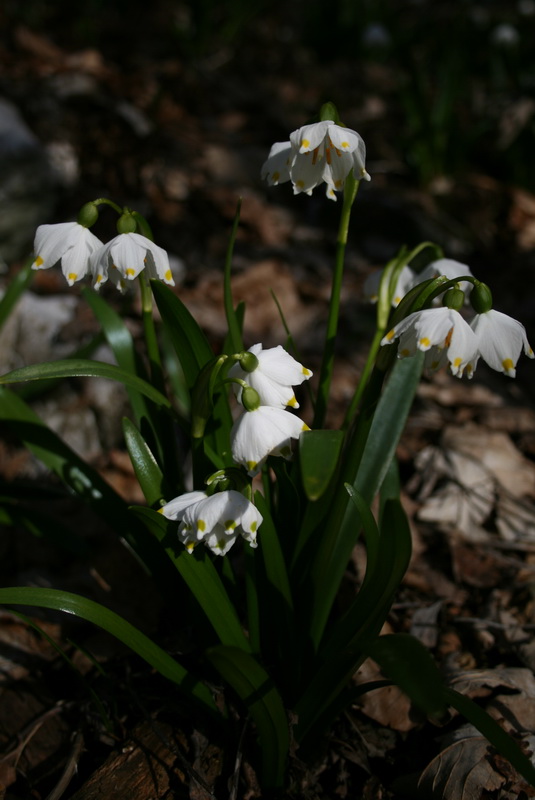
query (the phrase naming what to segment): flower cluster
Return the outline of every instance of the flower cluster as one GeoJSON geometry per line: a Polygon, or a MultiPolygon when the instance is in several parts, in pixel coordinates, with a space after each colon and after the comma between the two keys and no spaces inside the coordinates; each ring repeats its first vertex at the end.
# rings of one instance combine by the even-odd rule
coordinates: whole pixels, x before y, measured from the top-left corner
{"type": "Polygon", "coordinates": [[[226,555],[240,534],[253,547],[257,547],[256,536],[263,519],[261,514],[243,494],[234,490],[225,490],[209,496],[204,491],[192,491],[173,499],[158,510],[168,519],[179,522],[178,535],[180,540],[191,554],[198,543],[202,542],[217,555],[226,555]]]}
{"type": "MultiPolygon", "coordinates": [[[[418,273],[409,266],[405,265],[398,276],[395,288],[392,294],[392,306],[397,307],[405,295],[418,284],[430,279],[443,276],[450,280],[456,280],[462,277],[473,276],[468,266],[453,259],[442,258],[432,262],[418,273]]],[[[378,301],[378,292],[383,270],[376,270],[366,280],[363,287],[365,299],[374,303],[378,301]]],[[[468,281],[459,281],[459,287],[465,294],[467,300],[472,287],[468,281]]]]}
{"type": "Polygon", "coordinates": [[[231,448],[233,459],[237,464],[243,465],[251,476],[258,474],[268,455],[281,456],[287,459],[291,457],[291,439],[298,439],[303,431],[309,429],[300,419],[284,408],[288,406],[298,408],[293,387],[312,377],[312,372],[300,364],[280,346],[264,350],[261,344],[255,344],[229,372],[230,377],[240,381],[238,385],[238,399],[244,407],[244,411],[234,424],[231,433],[231,448]]]}
{"type": "Polygon", "coordinates": [[[326,194],[329,199],[336,200],[335,192],[343,189],[348,174],[352,171],[356,180],[371,180],[365,166],[366,149],[362,137],[355,131],[336,124],[331,119],[319,122],[301,127],[292,133],[288,142],[278,142],[273,145],[267,159],[262,168],[262,176],[271,186],[291,180],[295,194],[304,192],[310,195],[315,187],[324,182],[326,186],[326,194]]]}
{"type": "Polygon", "coordinates": [[[174,283],[166,251],[141,234],[134,232],[120,233],[109,242],[105,244],[84,225],[78,222],[69,222],[50,225],[41,225],[37,230],[34,243],[35,258],[32,265],[32,269],[46,269],[60,263],[65,277],[70,286],[88,275],[92,277],[94,289],[97,289],[110,278],[120,291],[124,291],[128,281],[134,280],[142,270],[146,270],[149,278],[158,278],[171,285],[174,283]]]}
{"type": "MultiPolygon", "coordinates": [[[[460,310],[464,302],[465,294],[460,287],[445,293],[446,306],[424,309],[411,313],[397,324],[382,338],[381,345],[387,345],[399,338],[398,354],[400,358],[414,355],[418,350],[425,352],[425,366],[433,370],[448,365],[453,375],[461,378],[464,373],[471,378],[481,357],[490,367],[511,377],[516,375],[515,367],[522,350],[530,358],[534,358],[534,353],[528,342],[524,326],[516,320],[492,308],[492,296],[486,285],[474,280],[469,300],[476,313],[470,323],[466,321],[460,310]],[[457,302],[449,302],[447,296],[453,292],[457,302]]],[[[427,277],[436,277],[433,273],[427,277]]]]}

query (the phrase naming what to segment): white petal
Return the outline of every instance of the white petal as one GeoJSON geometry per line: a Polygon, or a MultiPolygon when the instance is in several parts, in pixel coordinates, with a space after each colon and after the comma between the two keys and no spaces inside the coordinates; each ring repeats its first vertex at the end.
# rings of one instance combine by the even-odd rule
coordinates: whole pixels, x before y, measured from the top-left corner
{"type": "Polygon", "coordinates": [[[262,167],[261,172],[262,179],[267,181],[269,185],[276,185],[290,180],[290,168],[293,155],[292,143],[288,142],[279,142],[274,144],[271,149],[268,158],[262,167]]]}
{"type": "Polygon", "coordinates": [[[181,520],[187,508],[199,503],[207,497],[206,493],[201,491],[193,491],[177,497],[165,504],[159,511],[162,515],[171,520],[181,520]]]}
{"type": "Polygon", "coordinates": [[[324,141],[329,128],[333,124],[332,121],[324,121],[300,127],[290,135],[290,141],[295,150],[302,154],[311,152],[321,145],[324,141]]]}
{"type": "Polygon", "coordinates": [[[174,282],[167,252],[162,248],[158,246],[154,243],[150,243],[150,247],[147,248],[146,255],[146,268],[151,278],[158,278],[168,284],[174,286],[174,282]]]}
{"type": "Polygon", "coordinates": [[[286,449],[290,438],[299,438],[302,431],[307,429],[300,419],[283,409],[265,406],[261,406],[254,411],[245,411],[234,424],[231,433],[231,450],[234,461],[245,466],[251,476],[260,470],[261,465],[268,455],[286,449]]]}
{"type": "Polygon", "coordinates": [[[515,377],[515,368],[522,349],[529,357],[533,357],[533,352],[528,342],[524,326],[516,320],[500,312],[491,309],[487,312],[476,316],[472,322],[471,326],[477,338],[479,354],[491,368],[504,373],[511,377],[515,377]]]}
{"type": "Polygon", "coordinates": [[[342,152],[351,153],[358,148],[359,144],[362,140],[360,136],[357,132],[350,129],[333,124],[328,126],[328,135],[334,147],[342,152]]]}

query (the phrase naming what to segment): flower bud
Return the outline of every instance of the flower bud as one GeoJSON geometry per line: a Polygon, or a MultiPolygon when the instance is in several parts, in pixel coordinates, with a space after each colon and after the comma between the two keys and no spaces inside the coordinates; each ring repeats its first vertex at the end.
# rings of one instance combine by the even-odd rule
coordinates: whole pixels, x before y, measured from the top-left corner
{"type": "Polygon", "coordinates": [[[251,387],[247,385],[243,390],[241,398],[241,401],[244,407],[248,411],[254,411],[258,409],[261,405],[260,401],[260,397],[257,391],[251,387]]]}
{"type": "Polygon", "coordinates": [[[477,282],[474,286],[470,295],[470,301],[474,310],[479,314],[485,313],[492,309],[492,305],[493,303],[491,290],[485,283],[477,282]]]}
{"type": "Polygon", "coordinates": [[[259,360],[254,353],[248,351],[241,354],[239,361],[241,369],[248,373],[255,371],[259,365],[259,360]]]}
{"type": "Polygon", "coordinates": [[[125,212],[120,217],[117,222],[117,229],[119,234],[135,233],[137,229],[137,224],[135,219],[130,212],[125,212]]]}
{"type": "Polygon", "coordinates": [[[98,218],[98,211],[97,207],[93,202],[89,202],[84,205],[80,210],[77,219],[78,224],[84,227],[88,228],[95,224],[98,218]]]}
{"type": "Polygon", "coordinates": [[[447,290],[443,298],[443,306],[453,310],[459,311],[463,307],[465,298],[465,294],[461,289],[457,288],[452,288],[447,290]]]}

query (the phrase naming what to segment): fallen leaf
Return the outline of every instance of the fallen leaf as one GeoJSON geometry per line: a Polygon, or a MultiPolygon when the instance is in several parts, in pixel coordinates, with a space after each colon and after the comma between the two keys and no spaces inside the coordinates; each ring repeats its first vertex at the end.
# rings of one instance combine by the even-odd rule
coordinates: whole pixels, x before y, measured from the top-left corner
{"type": "Polygon", "coordinates": [[[499,790],[505,783],[505,777],[496,771],[490,759],[492,748],[483,736],[468,736],[453,743],[432,760],[421,775],[418,785],[420,790],[427,792],[426,796],[443,800],[483,800],[487,792],[499,790]]]}

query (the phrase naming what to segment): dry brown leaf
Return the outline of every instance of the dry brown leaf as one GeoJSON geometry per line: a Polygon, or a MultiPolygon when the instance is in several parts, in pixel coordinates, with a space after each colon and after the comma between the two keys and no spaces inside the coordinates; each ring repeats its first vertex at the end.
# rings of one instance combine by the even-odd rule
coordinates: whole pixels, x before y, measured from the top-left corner
{"type": "MultiPolygon", "coordinates": [[[[410,716],[412,706],[408,697],[396,686],[387,686],[365,694],[359,702],[359,707],[364,714],[380,724],[401,732],[408,732],[419,724],[410,716]]],[[[379,667],[369,658],[356,673],[357,684],[361,684],[384,679],[379,667]]]]}
{"type": "Polygon", "coordinates": [[[432,760],[421,775],[418,786],[420,790],[427,792],[427,797],[445,800],[480,800],[487,796],[486,792],[499,790],[505,784],[505,777],[496,771],[490,759],[491,748],[486,738],[479,736],[469,736],[453,743],[432,760]]]}

